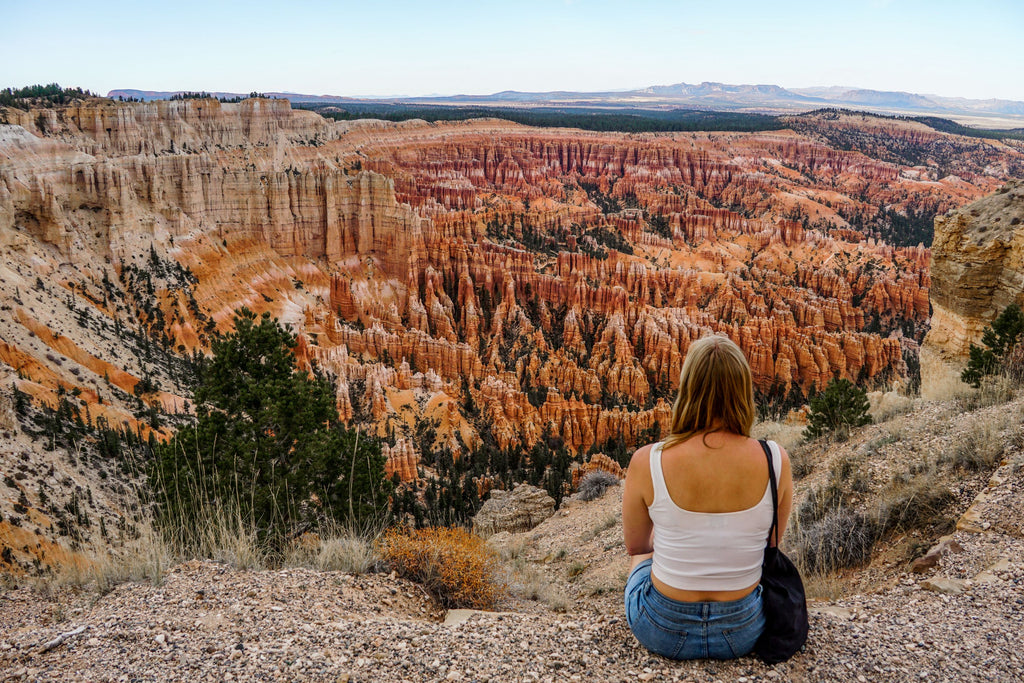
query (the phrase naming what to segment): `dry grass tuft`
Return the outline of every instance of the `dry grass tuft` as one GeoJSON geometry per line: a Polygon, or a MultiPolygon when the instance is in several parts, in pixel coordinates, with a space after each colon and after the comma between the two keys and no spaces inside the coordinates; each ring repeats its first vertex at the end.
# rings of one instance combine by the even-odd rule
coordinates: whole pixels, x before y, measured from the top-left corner
{"type": "Polygon", "coordinates": [[[899,478],[884,492],[874,515],[876,528],[882,533],[892,530],[905,530],[935,525],[944,532],[952,520],[942,516],[946,507],[955,500],[955,496],[934,471],[929,470],[921,473],[917,476],[910,475],[906,477],[909,481],[899,478]]]}
{"type": "Polygon", "coordinates": [[[823,574],[802,572],[802,577],[807,598],[818,600],[836,600],[844,596],[849,591],[849,585],[846,579],[836,573],[823,574]]]}
{"type": "Polygon", "coordinates": [[[1000,434],[1006,426],[1006,416],[1001,414],[986,416],[975,421],[967,432],[954,448],[940,455],[938,464],[948,464],[955,468],[973,472],[995,467],[1000,461],[1006,444],[1000,434]]]}
{"type": "Polygon", "coordinates": [[[581,540],[585,542],[592,540],[605,531],[615,526],[619,521],[619,514],[613,512],[608,514],[593,527],[581,536],[581,540]]]}
{"type": "Polygon", "coordinates": [[[61,566],[49,583],[49,588],[55,589],[63,586],[84,587],[92,586],[101,594],[106,594],[119,584],[127,582],[149,582],[158,585],[162,582],[165,570],[173,563],[173,557],[168,547],[158,535],[150,531],[145,533],[125,548],[117,555],[109,553],[99,553],[61,566]]]}
{"type": "Polygon", "coordinates": [[[542,572],[529,562],[517,562],[511,569],[508,584],[510,592],[518,598],[540,602],[545,604],[555,612],[566,612],[571,605],[568,596],[542,572]]]}
{"type": "Polygon", "coordinates": [[[237,507],[226,505],[219,507],[205,506],[195,511],[192,524],[188,526],[178,525],[166,525],[159,531],[170,555],[178,559],[204,558],[226,563],[240,569],[264,569],[279,566],[280,560],[266,543],[261,542],[258,537],[256,524],[237,513],[237,507]]]}
{"type": "Polygon", "coordinates": [[[774,421],[756,422],[751,431],[751,437],[758,439],[763,439],[775,441],[790,453],[804,443],[803,432],[806,426],[801,424],[792,424],[774,421]]]}
{"type": "Polygon", "coordinates": [[[940,361],[938,361],[934,376],[930,377],[928,381],[922,383],[922,396],[927,400],[942,402],[951,402],[959,400],[976,391],[961,380],[959,370],[955,370],[940,361]]]}
{"type": "Polygon", "coordinates": [[[586,571],[588,567],[585,563],[578,561],[573,561],[567,569],[567,575],[570,580],[574,580],[580,576],[586,571]]]}
{"type": "Polygon", "coordinates": [[[807,445],[802,445],[791,449],[787,449],[790,457],[791,472],[794,479],[798,481],[809,475],[813,472],[815,464],[811,456],[811,447],[807,445]]]}
{"type": "Polygon", "coordinates": [[[875,423],[885,422],[913,411],[916,407],[918,402],[915,398],[895,392],[873,392],[868,395],[871,403],[870,413],[875,423]]]}
{"type": "Polygon", "coordinates": [[[507,586],[501,578],[501,569],[498,555],[483,540],[461,528],[448,528],[433,527],[416,530],[391,529],[384,533],[375,544],[383,560],[400,575],[423,585],[445,608],[465,608],[490,609],[506,594],[507,586]]]}
{"type": "Polygon", "coordinates": [[[967,393],[960,394],[956,398],[953,409],[958,412],[969,412],[996,405],[1001,405],[1013,400],[1018,382],[1004,375],[997,375],[984,378],[978,390],[968,388],[967,393]]]}
{"type": "Polygon", "coordinates": [[[372,534],[348,527],[338,527],[322,538],[314,533],[299,539],[285,555],[284,564],[288,566],[299,566],[322,571],[338,571],[355,574],[363,574],[368,572],[381,560],[375,549],[374,539],[379,534],[372,534]]]}

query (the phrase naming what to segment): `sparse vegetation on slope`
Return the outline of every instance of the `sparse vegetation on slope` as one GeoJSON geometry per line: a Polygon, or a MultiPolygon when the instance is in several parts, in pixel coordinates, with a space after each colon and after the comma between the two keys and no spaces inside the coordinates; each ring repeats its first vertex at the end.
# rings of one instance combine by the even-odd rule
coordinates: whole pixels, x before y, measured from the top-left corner
{"type": "Polygon", "coordinates": [[[863,588],[864,582],[850,583],[849,568],[869,566],[862,575],[875,576],[903,569],[944,534],[952,532],[956,520],[1009,451],[1018,450],[1024,436],[1020,423],[1024,408],[1010,391],[994,396],[983,388],[976,397],[955,397],[944,403],[925,403],[882,424],[853,430],[848,441],[828,444],[822,440],[798,448],[793,461],[805,462],[804,479],[798,482],[795,512],[784,543],[807,576],[814,595],[834,595],[863,588]],[[836,572],[846,572],[846,581],[835,580],[836,572]]]}

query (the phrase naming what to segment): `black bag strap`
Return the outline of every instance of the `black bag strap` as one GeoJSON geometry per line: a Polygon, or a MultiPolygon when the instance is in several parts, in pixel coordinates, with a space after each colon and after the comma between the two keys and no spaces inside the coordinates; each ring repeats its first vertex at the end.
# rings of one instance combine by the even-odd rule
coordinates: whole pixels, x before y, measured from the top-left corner
{"type": "MultiPolygon", "coordinates": [[[[777,484],[774,470],[773,459],[773,454],[766,440],[759,440],[767,458],[770,486],[772,494],[773,508],[773,521],[768,536],[767,545],[770,547],[773,534],[776,534],[778,529],[778,501],[777,484]]],[[[778,539],[776,535],[775,539],[776,547],[778,544],[778,539]]]]}

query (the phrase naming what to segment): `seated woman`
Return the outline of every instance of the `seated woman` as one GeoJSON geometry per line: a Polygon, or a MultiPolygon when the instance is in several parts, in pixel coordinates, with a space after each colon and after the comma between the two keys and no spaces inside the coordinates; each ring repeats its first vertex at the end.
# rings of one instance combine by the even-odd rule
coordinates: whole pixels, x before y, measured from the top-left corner
{"type": "MultiPolygon", "coordinates": [[[[631,571],[625,591],[626,619],[639,642],[652,652],[674,659],[729,659],[749,654],[764,629],[760,582],[764,551],[774,513],[766,455],[759,442],[749,437],[755,414],[750,367],[740,348],[724,336],[708,336],[692,344],[683,363],[670,433],[663,442],[642,447],[632,456],[623,491],[623,526],[626,548],[631,557],[631,571]]],[[[776,545],[784,532],[792,503],[792,481],[788,456],[782,448],[769,441],[778,488],[779,524],[771,545],[776,545]]]]}

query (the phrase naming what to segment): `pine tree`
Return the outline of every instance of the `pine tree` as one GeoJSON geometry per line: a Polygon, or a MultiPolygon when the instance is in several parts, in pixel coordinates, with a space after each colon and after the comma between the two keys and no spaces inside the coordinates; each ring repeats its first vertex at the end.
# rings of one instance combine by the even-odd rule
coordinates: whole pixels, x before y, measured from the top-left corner
{"type": "Polygon", "coordinates": [[[808,425],[804,433],[805,438],[813,439],[828,433],[837,433],[843,436],[849,428],[871,424],[872,418],[868,412],[870,405],[865,391],[847,380],[837,378],[832,380],[823,392],[810,399],[810,411],[808,425]]]}
{"type": "Polygon", "coordinates": [[[978,388],[983,377],[996,373],[1002,367],[1004,360],[1008,358],[1024,332],[1024,313],[1017,304],[1009,304],[983,333],[981,341],[984,346],[980,347],[973,344],[969,346],[969,361],[961,376],[962,381],[978,388]]]}
{"type": "Polygon", "coordinates": [[[343,427],[338,416],[333,388],[324,375],[298,370],[292,350],[296,339],[265,312],[260,319],[244,307],[235,318],[234,332],[216,338],[212,344],[213,358],[202,366],[195,398],[198,417],[195,426],[182,429],[167,444],[159,447],[151,478],[162,523],[188,533],[197,518],[221,507],[246,522],[259,538],[277,549],[286,537],[323,521],[364,521],[374,515],[387,513],[391,483],[385,477],[379,441],[343,427]]]}

